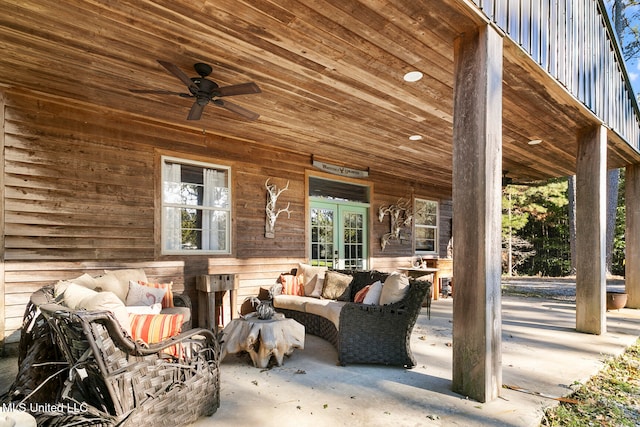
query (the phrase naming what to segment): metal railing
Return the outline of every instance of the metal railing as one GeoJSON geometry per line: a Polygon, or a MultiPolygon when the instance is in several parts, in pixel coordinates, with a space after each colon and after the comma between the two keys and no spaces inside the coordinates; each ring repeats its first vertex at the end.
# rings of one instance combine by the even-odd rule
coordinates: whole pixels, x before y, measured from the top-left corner
{"type": "Polygon", "coordinates": [[[623,59],[602,0],[471,0],[482,10],[484,14],[517,43],[545,70],[559,82],[608,126],[638,151],[640,140],[640,111],[627,74],[623,59]]]}

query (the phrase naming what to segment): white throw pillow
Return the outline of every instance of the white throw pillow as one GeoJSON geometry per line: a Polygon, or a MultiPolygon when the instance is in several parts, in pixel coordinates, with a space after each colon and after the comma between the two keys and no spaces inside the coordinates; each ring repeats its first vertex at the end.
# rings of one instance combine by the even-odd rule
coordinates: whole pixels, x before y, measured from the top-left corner
{"type": "MultiPolygon", "coordinates": [[[[310,294],[306,295],[308,296],[316,298],[321,298],[324,282],[324,278],[319,278],[316,274],[315,279],[315,286],[313,290],[310,294]]],[[[305,287],[305,291],[306,293],[306,289],[305,287]]]]}
{"type": "Polygon", "coordinates": [[[137,282],[148,282],[148,280],[144,269],[122,269],[118,270],[104,270],[106,274],[98,278],[105,281],[105,285],[101,286],[103,291],[109,291],[114,292],[124,303],[126,300],[130,281],[137,282]]]}
{"type": "Polygon", "coordinates": [[[160,314],[162,309],[162,303],[157,303],[150,306],[125,306],[127,313],[132,314],[160,314]]]}
{"type": "Polygon", "coordinates": [[[67,281],[59,281],[56,285],[54,291],[55,295],[63,294],[63,301],[64,305],[73,310],[85,308],[81,306],[82,301],[98,294],[98,292],[80,285],[67,281]]]}
{"type": "Polygon", "coordinates": [[[409,288],[409,280],[407,276],[401,273],[395,272],[388,276],[384,283],[380,297],[380,305],[396,303],[404,298],[409,288]]]}
{"type": "Polygon", "coordinates": [[[131,336],[131,327],[128,314],[123,302],[112,292],[94,292],[94,295],[90,295],[81,300],[78,305],[78,309],[84,309],[88,311],[111,311],[123,330],[124,329],[131,336]]]}
{"type": "Polygon", "coordinates": [[[100,292],[105,291],[112,292],[124,303],[126,299],[128,291],[128,282],[124,286],[115,275],[106,274],[101,276],[94,278],[94,283],[95,285],[93,289],[100,292]]]}
{"type": "Polygon", "coordinates": [[[84,273],[84,274],[78,277],[71,280],[70,281],[74,283],[85,287],[90,289],[94,289],[94,291],[96,286],[96,282],[95,278],[86,273],[84,273]]]}
{"type": "Polygon", "coordinates": [[[370,286],[369,290],[366,295],[363,301],[363,304],[372,305],[379,305],[380,298],[383,287],[382,282],[378,280],[370,286]]]}
{"type": "Polygon", "coordinates": [[[163,288],[155,288],[148,286],[141,285],[133,281],[129,281],[129,291],[126,298],[126,306],[151,306],[157,303],[161,303],[167,290],[163,288]]]}

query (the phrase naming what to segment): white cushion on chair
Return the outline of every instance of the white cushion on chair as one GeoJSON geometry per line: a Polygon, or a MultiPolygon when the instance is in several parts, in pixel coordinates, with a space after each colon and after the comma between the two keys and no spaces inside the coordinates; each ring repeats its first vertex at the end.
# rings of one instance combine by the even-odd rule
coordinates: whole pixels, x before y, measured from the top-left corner
{"type": "Polygon", "coordinates": [[[395,272],[388,276],[384,283],[380,297],[380,305],[396,303],[404,298],[409,288],[409,281],[408,277],[401,273],[395,272]]]}

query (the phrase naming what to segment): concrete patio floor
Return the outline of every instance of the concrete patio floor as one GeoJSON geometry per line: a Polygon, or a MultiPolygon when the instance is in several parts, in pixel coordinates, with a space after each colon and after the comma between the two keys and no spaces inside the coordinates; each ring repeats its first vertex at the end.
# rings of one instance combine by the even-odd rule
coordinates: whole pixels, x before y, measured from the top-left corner
{"type": "MultiPolygon", "coordinates": [[[[430,321],[424,308],[415,327],[411,343],[417,366],[410,370],[392,367],[359,365],[336,367],[337,353],[329,343],[315,336],[307,335],[304,350],[296,350],[280,367],[264,370],[251,367],[246,356],[228,355],[221,364],[221,407],[212,418],[201,418],[194,427],[249,425],[265,427],[312,426],[539,426],[545,409],[556,404],[556,400],[502,388],[501,398],[483,405],[451,391],[452,365],[452,299],[433,301],[430,321]]],[[[571,385],[576,381],[583,382],[598,372],[607,357],[620,354],[637,339],[640,332],[640,310],[625,309],[607,313],[608,333],[599,337],[575,332],[575,304],[569,301],[504,296],[503,301],[503,383],[546,395],[565,396],[572,392],[571,385]]]]}
{"type": "MultiPolygon", "coordinates": [[[[503,388],[498,400],[483,404],[466,398],[451,391],[452,365],[452,298],[433,301],[430,320],[424,307],[419,317],[410,342],[418,365],[413,369],[368,365],[337,366],[337,353],[329,343],[315,336],[307,335],[304,350],[297,350],[279,367],[258,370],[251,365],[247,355],[228,355],[221,365],[221,406],[213,416],[200,418],[193,426],[249,426],[272,427],[303,426],[502,426],[522,427],[539,425],[545,409],[556,404],[557,400],[503,388]]],[[[575,303],[570,300],[504,296],[502,305],[503,325],[503,384],[517,386],[535,393],[553,396],[569,395],[573,382],[583,382],[599,371],[608,357],[622,353],[640,335],[640,310],[624,309],[607,313],[607,334],[598,337],[575,332],[575,303]]],[[[17,358],[0,359],[0,391],[4,391],[14,379],[17,369],[17,358]]],[[[573,283],[564,283],[570,294],[573,283]]]]}

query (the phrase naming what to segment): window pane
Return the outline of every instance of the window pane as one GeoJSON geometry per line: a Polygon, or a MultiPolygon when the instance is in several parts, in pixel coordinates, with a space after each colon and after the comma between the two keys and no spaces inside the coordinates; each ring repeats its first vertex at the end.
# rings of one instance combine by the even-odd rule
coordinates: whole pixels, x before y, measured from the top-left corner
{"type": "Polygon", "coordinates": [[[438,218],[438,203],[434,201],[415,199],[415,220],[414,224],[415,242],[416,251],[423,252],[437,252],[438,218]]]}
{"type": "Polygon", "coordinates": [[[225,168],[206,167],[207,165],[177,161],[167,158],[163,158],[163,201],[163,233],[164,249],[170,251],[202,251],[229,252],[230,242],[231,195],[229,185],[229,170],[225,168]]]}

